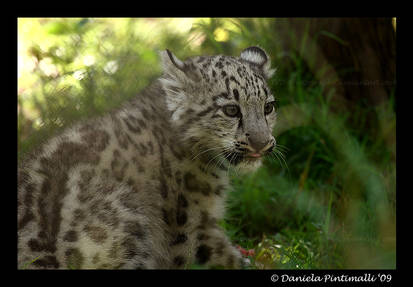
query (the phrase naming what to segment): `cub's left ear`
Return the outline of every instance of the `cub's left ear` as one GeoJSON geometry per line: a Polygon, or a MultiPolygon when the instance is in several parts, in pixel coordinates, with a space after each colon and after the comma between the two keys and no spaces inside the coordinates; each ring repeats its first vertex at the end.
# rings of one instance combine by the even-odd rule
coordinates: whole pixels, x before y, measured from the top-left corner
{"type": "Polygon", "coordinates": [[[261,48],[256,46],[252,46],[247,48],[241,52],[240,58],[251,63],[252,64],[256,65],[263,73],[266,78],[267,79],[271,78],[275,72],[275,69],[269,69],[271,68],[271,64],[270,59],[267,53],[261,48]]]}

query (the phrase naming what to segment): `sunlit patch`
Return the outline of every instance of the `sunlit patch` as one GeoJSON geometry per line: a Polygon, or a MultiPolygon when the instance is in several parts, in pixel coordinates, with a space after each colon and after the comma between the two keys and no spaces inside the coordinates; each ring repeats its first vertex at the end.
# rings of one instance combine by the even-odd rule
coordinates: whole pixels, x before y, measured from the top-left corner
{"type": "Polygon", "coordinates": [[[36,118],[38,119],[35,119],[33,123],[33,127],[38,129],[39,128],[43,126],[44,124],[43,120],[40,118],[36,118]]]}
{"type": "Polygon", "coordinates": [[[41,60],[39,64],[39,67],[43,73],[47,76],[51,76],[54,77],[58,75],[58,70],[56,66],[53,63],[51,58],[46,58],[42,60],[41,60]]]}
{"type": "Polygon", "coordinates": [[[113,60],[114,61],[109,61],[104,67],[104,71],[109,74],[113,74],[118,70],[118,66],[117,62],[113,60]]]}
{"type": "Polygon", "coordinates": [[[91,65],[95,64],[96,60],[94,56],[92,55],[87,55],[83,57],[83,64],[86,66],[93,66],[91,65]]]}
{"type": "Polygon", "coordinates": [[[214,39],[219,42],[224,42],[228,40],[229,36],[229,32],[221,28],[216,28],[214,32],[214,39]]]}
{"type": "Polygon", "coordinates": [[[73,77],[77,80],[81,80],[85,77],[86,71],[84,70],[78,70],[73,73],[73,77]]]}
{"type": "Polygon", "coordinates": [[[62,57],[65,53],[65,49],[64,47],[60,47],[55,50],[55,55],[58,57],[62,57]]]}

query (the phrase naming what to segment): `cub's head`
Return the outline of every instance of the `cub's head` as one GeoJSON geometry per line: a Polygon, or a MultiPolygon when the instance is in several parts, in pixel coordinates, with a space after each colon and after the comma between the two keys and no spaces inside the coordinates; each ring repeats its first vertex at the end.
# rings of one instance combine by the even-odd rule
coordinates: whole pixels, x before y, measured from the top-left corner
{"type": "Polygon", "coordinates": [[[271,152],[276,142],[271,133],[276,120],[275,99],[267,85],[266,81],[273,75],[274,71],[270,67],[270,59],[266,52],[258,47],[250,47],[241,52],[240,57],[222,56],[200,56],[181,61],[173,53],[168,50],[161,52],[164,73],[161,79],[161,83],[166,95],[166,104],[171,113],[171,121],[176,126],[185,145],[192,153],[191,159],[201,158],[207,165],[226,169],[230,166],[235,166],[245,171],[254,170],[261,164],[262,157],[271,152]]]}

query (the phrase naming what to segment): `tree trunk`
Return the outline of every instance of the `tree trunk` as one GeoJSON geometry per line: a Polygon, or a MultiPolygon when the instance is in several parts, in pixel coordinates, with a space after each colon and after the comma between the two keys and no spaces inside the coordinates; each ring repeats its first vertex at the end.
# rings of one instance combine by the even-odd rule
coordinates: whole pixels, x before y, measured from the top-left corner
{"type": "Polygon", "coordinates": [[[285,20],[287,25],[280,29],[285,34],[280,38],[286,51],[294,50],[303,58],[312,72],[325,89],[325,93],[328,94],[334,91],[333,97],[339,102],[347,106],[353,102],[364,98],[371,105],[376,106],[387,100],[395,88],[395,53],[396,48],[395,33],[391,18],[293,18],[285,20]]]}

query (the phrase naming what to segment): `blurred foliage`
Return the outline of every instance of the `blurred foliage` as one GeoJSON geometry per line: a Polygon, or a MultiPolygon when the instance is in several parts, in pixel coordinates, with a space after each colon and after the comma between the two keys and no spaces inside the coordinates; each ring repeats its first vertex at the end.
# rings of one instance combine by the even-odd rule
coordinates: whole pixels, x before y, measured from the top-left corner
{"type": "MultiPolygon", "coordinates": [[[[256,256],[252,260],[252,268],[395,268],[395,194],[396,190],[395,135],[395,95],[390,96],[388,103],[379,107],[370,107],[361,101],[345,112],[331,109],[330,99],[323,94],[323,88],[310,71],[298,52],[291,51],[287,53],[281,49],[277,31],[285,28],[283,19],[251,18],[226,19],[173,18],[141,19],[106,18],[88,19],[39,19],[23,18],[18,20],[18,158],[22,156],[46,139],[76,121],[101,114],[118,106],[150,83],[161,73],[157,51],[168,48],[181,58],[202,54],[221,54],[237,55],[246,47],[257,44],[268,51],[277,70],[276,76],[269,83],[279,105],[279,122],[274,131],[280,146],[278,155],[266,160],[264,166],[257,173],[243,177],[233,176],[234,191],[229,194],[227,215],[222,224],[233,241],[246,248],[254,248],[256,256]],[[367,118],[372,112],[377,115],[375,128],[365,124],[367,118]]],[[[327,31],[325,36],[336,37],[327,31]]]]}

